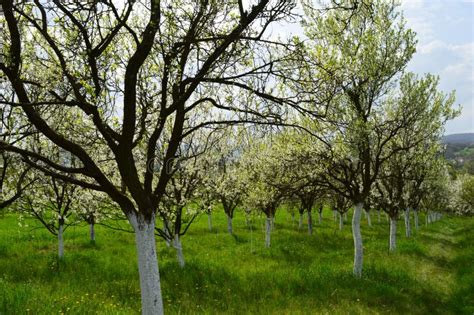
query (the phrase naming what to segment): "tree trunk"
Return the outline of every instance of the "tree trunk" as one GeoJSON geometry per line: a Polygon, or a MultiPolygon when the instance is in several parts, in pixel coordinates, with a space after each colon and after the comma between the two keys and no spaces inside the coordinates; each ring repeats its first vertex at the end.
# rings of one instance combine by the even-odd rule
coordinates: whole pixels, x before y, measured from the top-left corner
{"type": "Polygon", "coordinates": [[[155,235],[155,222],[154,217],[149,221],[144,218],[143,215],[133,213],[129,215],[129,220],[134,229],[135,233],[138,262],[138,268],[140,280],[141,297],[142,315],[152,315],[156,314],[161,315],[164,313],[162,299],[160,283],[160,278],[158,266],[158,261],[156,252],[155,235]]]}
{"type": "Polygon", "coordinates": [[[303,225],[303,215],[304,214],[300,213],[299,220],[299,226],[298,224],[299,229],[302,229],[303,225]]]}
{"type": "Polygon", "coordinates": [[[95,242],[95,225],[94,223],[90,223],[89,228],[90,226],[90,241],[95,242]]]}
{"type": "Polygon", "coordinates": [[[345,212],[343,216],[345,222],[346,220],[347,222],[347,212],[345,212]]]}
{"type": "Polygon", "coordinates": [[[185,260],[184,258],[182,246],[179,235],[177,234],[175,234],[173,247],[174,246],[175,247],[177,256],[178,263],[181,268],[184,268],[185,264],[185,260]]]}
{"type": "Polygon", "coordinates": [[[363,245],[360,227],[361,214],[363,207],[363,203],[361,202],[355,205],[352,221],[352,229],[354,244],[354,262],[353,273],[356,277],[360,278],[362,276],[363,258],[363,245]]]}
{"type": "Polygon", "coordinates": [[[64,240],[63,238],[64,226],[63,224],[59,224],[58,233],[58,256],[60,259],[64,258],[64,240]]]}
{"type": "Polygon", "coordinates": [[[212,231],[212,214],[210,213],[208,213],[208,225],[209,231],[212,231]]]}
{"type": "Polygon", "coordinates": [[[308,231],[309,235],[312,235],[313,233],[313,229],[312,214],[311,210],[308,210],[308,231]]]}
{"type": "Polygon", "coordinates": [[[295,220],[295,214],[293,213],[291,213],[291,218],[292,226],[294,224],[295,220]]]}
{"type": "Polygon", "coordinates": [[[380,210],[378,210],[378,223],[382,222],[381,221],[380,210]]]}
{"type": "Polygon", "coordinates": [[[397,222],[396,218],[394,218],[390,217],[390,232],[389,245],[389,249],[390,251],[394,251],[396,248],[396,238],[397,222]]]}
{"type": "Polygon", "coordinates": [[[323,224],[322,223],[322,212],[318,212],[318,217],[319,225],[323,224]]]}
{"type": "Polygon", "coordinates": [[[265,247],[270,247],[271,243],[271,231],[272,219],[271,217],[267,217],[266,219],[265,230],[265,247]]]}
{"type": "Polygon", "coordinates": [[[163,229],[166,236],[165,241],[167,247],[169,247],[171,246],[170,242],[171,236],[171,234],[169,230],[169,222],[167,220],[163,220],[163,229]]]}
{"type": "Polygon", "coordinates": [[[334,222],[337,222],[337,211],[335,210],[333,210],[333,214],[334,222]]]}
{"type": "Polygon", "coordinates": [[[232,235],[233,233],[232,218],[232,216],[231,218],[228,214],[227,217],[227,227],[228,233],[232,235]]]}
{"type": "Polygon", "coordinates": [[[407,238],[410,238],[411,236],[411,231],[410,214],[410,208],[407,208],[405,211],[405,233],[407,238]]]}
{"type": "Polygon", "coordinates": [[[343,228],[343,216],[340,212],[339,217],[339,230],[342,230],[343,228]]]}
{"type": "Polygon", "coordinates": [[[414,210],[414,214],[415,228],[417,231],[419,228],[419,220],[418,211],[416,210],[414,210]]]}
{"type": "Polygon", "coordinates": [[[366,215],[369,228],[370,227],[372,226],[371,222],[371,218],[369,210],[368,212],[367,210],[366,215]]]}

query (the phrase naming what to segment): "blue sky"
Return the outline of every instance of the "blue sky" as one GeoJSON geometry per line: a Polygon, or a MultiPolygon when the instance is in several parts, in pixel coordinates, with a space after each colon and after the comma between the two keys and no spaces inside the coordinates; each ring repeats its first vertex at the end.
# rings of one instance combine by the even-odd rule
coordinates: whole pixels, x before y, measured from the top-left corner
{"type": "Polygon", "coordinates": [[[446,134],[470,132],[474,132],[474,0],[402,0],[402,7],[408,26],[416,32],[418,40],[417,52],[408,66],[409,70],[421,74],[429,72],[440,76],[440,87],[444,91],[456,90],[456,104],[462,105],[462,112],[460,116],[446,125],[446,134]]]}

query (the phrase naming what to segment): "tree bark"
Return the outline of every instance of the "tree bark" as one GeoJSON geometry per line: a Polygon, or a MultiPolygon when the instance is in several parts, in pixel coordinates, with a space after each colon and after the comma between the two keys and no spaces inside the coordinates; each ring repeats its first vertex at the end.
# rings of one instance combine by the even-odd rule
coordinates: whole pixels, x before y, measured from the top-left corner
{"type": "Polygon", "coordinates": [[[95,242],[95,225],[94,223],[90,223],[89,225],[90,229],[89,228],[90,232],[90,241],[95,242]]]}
{"type": "Polygon", "coordinates": [[[58,256],[60,259],[64,258],[64,240],[63,238],[64,226],[63,224],[59,224],[58,233],[58,256]]]}
{"type": "Polygon", "coordinates": [[[185,260],[184,258],[182,246],[179,235],[177,234],[176,233],[174,239],[174,243],[173,245],[176,250],[177,257],[178,263],[181,268],[184,268],[185,264],[185,260]]]}
{"type": "Polygon", "coordinates": [[[340,212],[339,214],[339,230],[342,230],[343,228],[343,216],[340,212]]]}
{"type": "Polygon", "coordinates": [[[371,220],[370,211],[366,211],[366,215],[369,228],[370,227],[372,226],[371,220]]]}
{"type": "Polygon", "coordinates": [[[303,214],[300,213],[299,220],[299,226],[298,224],[299,229],[302,229],[303,225],[303,214]]]}
{"type": "Polygon", "coordinates": [[[353,273],[356,277],[361,278],[362,274],[363,262],[363,244],[360,227],[361,215],[363,207],[363,203],[361,202],[355,205],[352,221],[352,229],[354,244],[354,260],[353,273]]]}
{"type": "Polygon", "coordinates": [[[312,235],[313,233],[313,229],[312,214],[311,210],[308,210],[308,231],[309,235],[312,235]]]}
{"type": "Polygon", "coordinates": [[[322,223],[322,212],[318,212],[318,217],[319,225],[323,224],[322,223]]]}
{"type": "Polygon", "coordinates": [[[378,210],[378,223],[382,222],[381,221],[380,210],[378,210]]]}
{"type": "Polygon", "coordinates": [[[228,233],[232,235],[233,233],[232,218],[232,216],[231,218],[228,214],[227,217],[227,227],[228,233]]]}
{"type": "Polygon", "coordinates": [[[333,214],[334,222],[337,222],[337,213],[339,213],[335,210],[333,210],[333,214]]]}
{"type": "Polygon", "coordinates": [[[411,236],[411,231],[410,214],[410,208],[407,208],[405,211],[405,233],[407,238],[410,238],[411,236]]]}
{"type": "Polygon", "coordinates": [[[169,222],[167,220],[163,220],[163,229],[166,236],[165,241],[167,247],[169,247],[171,246],[170,242],[171,236],[171,234],[169,230],[169,222]]]}
{"type": "Polygon", "coordinates": [[[132,213],[128,217],[131,224],[135,232],[138,263],[138,268],[140,280],[141,297],[142,315],[152,315],[156,314],[161,315],[164,313],[161,290],[157,256],[156,252],[155,235],[155,221],[153,217],[151,220],[146,220],[143,215],[132,213]]]}
{"type": "Polygon", "coordinates": [[[265,247],[270,247],[271,245],[271,231],[272,219],[271,217],[267,217],[266,219],[265,230],[265,247]]]}
{"type": "Polygon", "coordinates": [[[395,251],[396,247],[396,238],[397,222],[396,218],[394,218],[390,217],[390,231],[389,246],[389,250],[391,251],[395,251]]]}
{"type": "Polygon", "coordinates": [[[419,228],[419,218],[418,211],[414,209],[414,213],[415,229],[418,230],[419,228]]]}
{"type": "Polygon", "coordinates": [[[212,231],[212,214],[210,213],[208,213],[208,225],[209,231],[212,231]]]}

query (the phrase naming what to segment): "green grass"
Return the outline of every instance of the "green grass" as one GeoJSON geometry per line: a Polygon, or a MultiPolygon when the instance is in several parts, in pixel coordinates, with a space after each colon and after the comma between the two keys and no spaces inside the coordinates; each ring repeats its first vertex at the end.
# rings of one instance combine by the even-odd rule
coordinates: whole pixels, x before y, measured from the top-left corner
{"type": "MultiPolygon", "coordinates": [[[[183,269],[178,268],[173,248],[167,248],[162,240],[158,241],[158,252],[165,311],[169,314],[244,314],[248,313],[261,314],[377,314],[474,314],[474,286],[474,218],[445,218],[427,227],[423,225],[409,240],[404,237],[403,222],[399,221],[398,248],[396,253],[388,254],[388,225],[383,215],[381,224],[373,214],[373,226],[362,225],[365,253],[363,279],[357,280],[351,275],[353,246],[349,222],[341,232],[327,211],[322,226],[318,225],[315,214],[315,234],[309,237],[306,230],[299,231],[286,212],[277,212],[276,227],[272,234],[272,248],[264,248],[263,218],[255,218],[252,232],[246,227],[243,213],[236,214],[233,237],[226,233],[226,218],[221,212],[213,216],[214,232],[208,232],[206,215],[198,219],[182,239],[187,266],[183,269]]],[[[133,235],[100,227],[96,228],[97,241],[92,245],[88,240],[87,226],[71,228],[65,232],[66,256],[62,262],[56,259],[56,239],[42,229],[33,229],[38,224],[27,220],[29,227],[20,227],[14,214],[0,218],[0,314],[138,314],[140,309],[140,296],[133,235]]]]}

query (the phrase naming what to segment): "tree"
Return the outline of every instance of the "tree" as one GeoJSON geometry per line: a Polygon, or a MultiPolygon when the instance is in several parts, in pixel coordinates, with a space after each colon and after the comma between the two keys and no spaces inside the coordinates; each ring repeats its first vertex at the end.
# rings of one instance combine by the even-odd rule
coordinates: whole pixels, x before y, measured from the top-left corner
{"type": "Polygon", "coordinates": [[[324,135],[322,141],[327,145],[320,155],[322,163],[327,163],[326,182],[331,189],[351,200],[354,206],[352,225],[354,244],[354,265],[353,272],[356,277],[362,277],[363,247],[360,226],[361,213],[382,165],[393,153],[385,148],[390,141],[406,124],[408,114],[399,111],[400,119],[387,121],[383,115],[382,102],[397,76],[403,70],[415,51],[415,34],[405,27],[404,21],[393,2],[379,1],[360,1],[355,12],[341,8],[329,11],[324,15],[313,14],[311,10],[307,10],[310,17],[306,25],[306,32],[314,45],[307,47],[321,70],[320,74],[338,86],[337,95],[330,99],[331,104],[326,121],[333,131],[324,135]]]}
{"type": "Polygon", "coordinates": [[[75,215],[80,203],[77,197],[78,187],[56,178],[39,176],[35,181],[34,185],[22,196],[20,208],[22,211],[31,215],[36,219],[52,234],[58,237],[58,259],[64,258],[64,233],[68,227],[74,224],[78,224],[79,220],[75,215]]]}
{"type": "Polygon", "coordinates": [[[181,141],[197,129],[208,125],[225,124],[243,120],[248,122],[278,119],[272,112],[272,104],[276,103],[282,106],[298,106],[294,99],[265,91],[264,87],[278,72],[277,63],[262,45],[276,45],[264,35],[270,24],[288,16],[294,6],[294,2],[261,0],[252,5],[246,5],[241,1],[218,4],[208,0],[180,3],[154,0],[142,2],[129,1],[121,8],[111,2],[97,1],[90,5],[68,2],[54,1],[46,5],[39,1],[28,3],[6,0],[1,3],[6,23],[5,46],[0,67],[15,95],[14,101],[2,102],[10,106],[20,107],[29,122],[53,144],[73,154],[81,162],[78,167],[63,167],[39,153],[2,142],[1,149],[15,152],[27,159],[29,164],[56,178],[87,188],[105,192],[122,210],[135,230],[143,314],[162,314],[163,309],[154,235],[156,213],[171,176],[165,166],[155,175],[156,146],[163,145],[166,152],[164,165],[172,165],[181,141]],[[65,113],[76,108],[82,114],[73,126],[52,123],[49,119],[52,108],[65,113]],[[255,95],[259,105],[257,111],[251,108],[256,102],[226,102],[226,97],[230,91],[247,95],[255,95]],[[86,134],[92,137],[111,160],[94,159],[86,134]],[[190,112],[201,110],[208,114],[191,127],[183,129],[190,112]],[[172,125],[171,138],[158,144],[166,124],[172,125]],[[83,129],[81,137],[73,137],[70,128],[83,129]],[[230,111],[229,115],[216,119],[215,111],[230,111]],[[105,169],[118,170],[118,179],[112,178],[105,169]],[[74,178],[78,173],[83,177],[74,178]]]}

